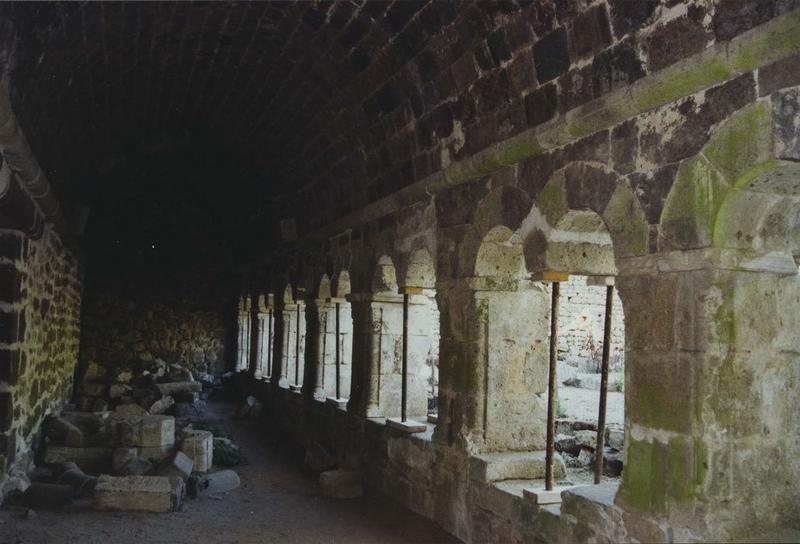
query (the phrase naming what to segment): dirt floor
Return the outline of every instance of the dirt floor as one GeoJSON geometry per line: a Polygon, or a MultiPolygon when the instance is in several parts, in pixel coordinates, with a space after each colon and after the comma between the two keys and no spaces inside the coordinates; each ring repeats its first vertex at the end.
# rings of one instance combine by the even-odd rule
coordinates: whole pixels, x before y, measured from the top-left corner
{"type": "MultiPolygon", "coordinates": [[[[600,394],[599,390],[584,389],[567,386],[559,386],[558,391],[560,405],[564,411],[563,418],[585,421],[592,421],[596,422],[598,417],[599,399],[600,394]]],[[[607,398],[606,419],[607,423],[620,425],[624,424],[624,393],[609,391],[607,398]]]]}
{"type": "Polygon", "coordinates": [[[201,499],[187,500],[186,511],[166,514],[97,512],[86,503],[76,503],[55,511],[40,511],[28,519],[22,509],[0,509],[0,544],[74,543],[81,544],[171,543],[176,544],[293,542],[298,543],[344,543],[459,542],[432,523],[385,498],[368,492],[362,499],[333,500],[322,497],[316,475],[302,468],[302,456],[280,445],[276,439],[264,436],[256,422],[230,420],[234,405],[216,403],[209,405],[221,418],[230,437],[243,448],[250,463],[235,468],[241,477],[242,486],[226,495],[223,500],[201,499]]]}

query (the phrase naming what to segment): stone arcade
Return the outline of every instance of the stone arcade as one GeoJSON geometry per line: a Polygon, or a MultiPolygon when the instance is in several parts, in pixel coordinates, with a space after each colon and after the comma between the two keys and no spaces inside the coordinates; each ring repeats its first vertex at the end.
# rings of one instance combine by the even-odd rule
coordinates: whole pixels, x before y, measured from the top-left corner
{"type": "MultiPolygon", "coordinates": [[[[246,398],[238,425],[259,437],[258,447],[299,451],[320,481],[303,484],[354,512],[367,508],[358,496],[387,497],[402,507],[403,525],[431,527],[394,538],[448,538],[433,525],[466,542],[684,541],[800,538],[800,132],[800,3],[796,0],[392,0],[255,3],[7,3],[0,6],[0,500],[11,509],[33,481],[57,464],[100,509],[174,510],[194,473],[227,490],[239,484],[236,474],[214,472],[225,441],[202,430],[183,427],[206,409],[246,398]],[[159,449],[160,475],[88,476],[96,462],[120,466],[142,458],[141,448],[159,449]]],[[[279,510],[287,495],[273,495],[252,460],[242,478],[258,507],[279,510]]],[[[233,539],[249,530],[246,522],[208,512],[233,539]]],[[[389,539],[355,524],[337,539],[389,539]]],[[[316,501],[303,510],[308,519],[323,519],[331,503],[316,501]]],[[[337,530],[309,522],[297,540],[337,530]]],[[[252,535],[275,529],[256,515],[252,535]]]]}

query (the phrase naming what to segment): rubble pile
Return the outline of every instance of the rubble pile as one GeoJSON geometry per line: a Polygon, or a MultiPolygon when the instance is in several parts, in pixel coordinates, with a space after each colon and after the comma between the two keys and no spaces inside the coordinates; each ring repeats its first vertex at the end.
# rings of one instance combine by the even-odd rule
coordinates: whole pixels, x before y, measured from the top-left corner
{"type": "Polygon", "coordinates": [[[221,379],[211,374],[199,373],[195,376],[189,369],[179,364],[170,364],[158,358],[151,362],[112,370],[92,361],[85,369],[76,394],[76,402],[79,409],[90,412],[101,412],[116,408],[121,405],[137,405],[153,415],[170,413],[180,417],[198,416],[202,414],[205,407],[205,402],[209,397],[223,388],[221,379]]]}
{"type": "MultiPolygon", "coordinates": [[[[571,478],[579,480],[582,474],[587,480],[594,471],[595,453],[597,442],[597,423],[575,420],[559,419],[556,424],[555,448],[561,455],[567,468],[571,469],[571,478]]],[[[603,473],[607,478],[619,478],[623,469],[624,431],[622,425],[606,425],[604,442],[603,473]]]]}
{"type": "MultiPolygon", "coordinates": [[[[154,414],[138,403],[121,403],[112,411],[86,412],[68,409],[60,415],[49,415],[45,421],[45,448],[43,460],[31,475],[34,482],[17,499],[18,503],[33,510],[56,508],[78,498],[90,499],[93,507],[100,510],[171,512],[184,508],[187,490],[191,498],[227,492],[239,486],[238,474],[230,470],[215,470],[215,439],[212,432],[194,427],[188,420],[161,413],[154,414]]],[[[187,380],[154,384],[163,396],[154,402],[202,389],[198,381],[187,380]]],[[[239,448],[226,439],[225,451],[239,448]]]]}

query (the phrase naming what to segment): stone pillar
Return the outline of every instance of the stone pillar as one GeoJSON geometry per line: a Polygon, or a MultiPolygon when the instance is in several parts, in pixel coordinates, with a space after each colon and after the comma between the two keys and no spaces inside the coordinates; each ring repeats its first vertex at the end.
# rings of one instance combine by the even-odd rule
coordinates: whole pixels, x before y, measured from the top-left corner
{"type": "Polygon", "coordinates": [[[239,311],[239,327],[238,356],[235,370],[239,371],[248,369],[250,358],[251,330],[251,310],[249,297],[244,297],[240,300],[239,311]]]}
{"type": "Polygon", "coordinates": [[[324,400],[329,397],[336,398],[336,351],[338,342],[340,366],[340,399],[347,399],[350,393],[352,337],[352,318],[349,304],[345,298],[328,297],[324,299],[317,299],[314,304],[316,309],[319,321],[319,327],[317,333],[315,364],[316,380],[314,395],[317,400],[324,400]],[[338,303],[339,309],[339,337],[336,336],[336,307],[338,303]]]}
{"type": "Polygon", "coordinates": [[[492,278],[478,277],[457,279],[437,284],[437,294],[441,315],[441,351],[439,357],[440,387],[440,403],[436,436],[449,442],[458,441],[470,451],[491,452],[514,450],[543,450],[545,445],[547,400],[549,293],[546,285],[528,280],[499,281],[492,278]]]}
{"type": "Polygon", "coordinates": [[[298,299],[290,303],[285,303],[283,308],[282,315],[284,326],[283,352],[284,360],[281,386],[290,388],[298,391],[302,388],[304,376],[304,359],[306,326],[305,319],[305,303],[298,299]]]}
{"type": "Polygon", "coordinates": [[[713,256],[717,250],[696,250],[668,263],[666,259],[645,273],[629,274],[618,281],[626,312],[626,400],[625,470],[617,502],[626,509],[645,513],[644,518],[665,518],[669,524],[682,525],[693,519],[691,530],[717,541],[771,527],[796,525],[800,519],[796,505],[800,469],[789,453],[800,446],[797,418],[800,408],[797,386],[800,380],[800,278],[785,273],[794,263],[769,271],[767,261],[732,253],[720,262],[713,256]],[[702,510],[703,516],[691,515],[702,510]]]}
{"type": "MultiPolygon", "coordinates": [[[[347,297],[351,304],[353,323],[353,337],[351,397],[348,409],[365,417],[399,417],[401,412],[403,317],[403,295],[385,294],[352,294],[347,297]]],[[[422,320],[413,321],[414,312],[422,302],[417,295],[412,295],[409,302],[408,399],[408,416],[425,419],[427,409],[427,401],[423,369],[428,350],[426,343],[419,339],[425,336],[424,324],[422,320]]]]}
{"type": "Polygon", "coordinates": [[[254,347],[256,354],[255,360],[254,377],[257,379],[269,378],[269,370],[268,365],[271,361],[272,333],[271,317],[273,310],[271,296],[260,295],[258,300],[257,313],[257,342],[254,347]]]}

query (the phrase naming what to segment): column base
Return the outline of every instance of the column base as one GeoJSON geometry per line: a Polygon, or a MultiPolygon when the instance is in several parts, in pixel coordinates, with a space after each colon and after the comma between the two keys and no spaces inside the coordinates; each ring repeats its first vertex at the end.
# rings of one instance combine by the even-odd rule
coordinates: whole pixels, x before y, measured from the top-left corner
{"type": "Polygon", "coordinates": [[[427,424],[410,419],[408,419],[404,422],[399,418],[387,418],[386,422],[388,426],[397,430],[410,434],[424,432],[427,430],[427,424]]]}
{"type": "Polygon", "coordinates": [[[348,401],[348,399],[337,398],[335,397],[327,397],[325,401],[327,404],[336,407],[337,409],[346,410],[348,401]]]}
{"type": "Polygon", "coordinates": [[[560,485],[554,484],[553,490],[544,490],[544,481],[538,487],[528,488],[523,489],[523,496],[535,506],[543,506],[553,504],[560,504],[562,501],[561,492],[574,488],[574,485],[560,485]]]}
{"type": "Polygon", "coordinates": [[[301,392],[302,390],[302,385],[292,384],[294,385],[290,385],[289,388],[292,392],[301,392]]]}
{"type": "Polygon", "coordinates": [[[438,423],[438,414],[432,413],[427,415],[427,421],[434,424],[438,423]]]}

